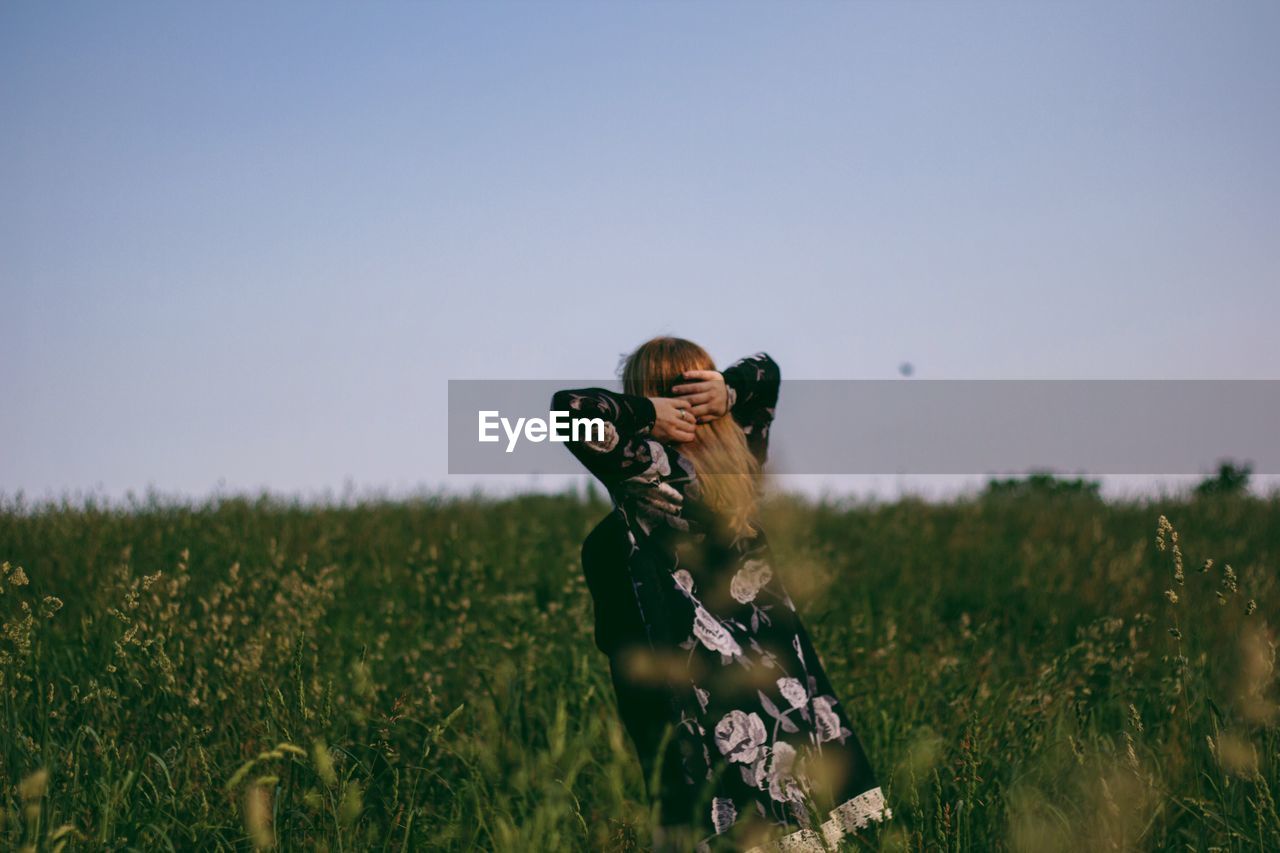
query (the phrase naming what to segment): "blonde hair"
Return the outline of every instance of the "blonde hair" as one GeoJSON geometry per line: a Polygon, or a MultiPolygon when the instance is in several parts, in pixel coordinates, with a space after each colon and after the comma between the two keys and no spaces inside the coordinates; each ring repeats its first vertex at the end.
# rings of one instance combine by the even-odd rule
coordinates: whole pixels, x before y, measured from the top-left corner
{"type": "MultiPolygon", "coordinates": [[[[726,520],[734,533],[750,533],[759,486],[760,468],[738,423],[729,415],[696,425],[694,441],[679,444],[678,451],[692,462],[705,502],[726,520]]],[[[648,397],[670,397],[674,386],[686,381],[682,375],[689,370],[715,370],[714,361],[702,347],[685,339],[670,337],[657,337],[642,344],[624,360],[621,370],[625,393],[648,397]]]]}

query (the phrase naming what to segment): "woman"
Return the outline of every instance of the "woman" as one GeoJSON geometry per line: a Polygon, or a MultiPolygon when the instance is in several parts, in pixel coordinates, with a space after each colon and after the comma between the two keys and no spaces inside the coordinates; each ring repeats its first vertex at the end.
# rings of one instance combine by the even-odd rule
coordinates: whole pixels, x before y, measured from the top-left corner
{"type": "Polygon", "coordinates": [[[763,353],[742,360],[720,373],[702,347],[683,339],[660,337],[641,345],[623,364],[624,394],[593,388],[557,392],[551,408],[605,421],[604,435],[569,443],[570,450],[609,490],[615,510],[590,533],[583,549],[584,570],[596,604],[596,641],[610,658],[621,716],[636,747],[659,813],[659,848],[671,849],[743,848],[774,835],[763,850],[822,850],[846,834],[891,816],[866,758],[779,577],[772,568],[768,543],[755,518],[756,496],[781,376],[775,363],[763,353]]]}

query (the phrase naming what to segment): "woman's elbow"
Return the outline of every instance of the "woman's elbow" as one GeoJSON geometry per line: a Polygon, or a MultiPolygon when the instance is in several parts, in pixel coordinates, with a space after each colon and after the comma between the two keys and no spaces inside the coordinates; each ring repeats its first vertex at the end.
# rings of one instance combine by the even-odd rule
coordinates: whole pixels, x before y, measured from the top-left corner
{"type": "Polygon", "coordinates": [[[772,382],[779,382],[781,377],[780,368],[776,360],[766,352],[761,352],[759,355],[765,379],[772,382]]]}
{"type": "Polygon", "coordinates": [[[553,412],[562,411],[570,411],[570,406],[571,392],[568,390],[560,390],[552,394],[549,411],[553,412]]]}

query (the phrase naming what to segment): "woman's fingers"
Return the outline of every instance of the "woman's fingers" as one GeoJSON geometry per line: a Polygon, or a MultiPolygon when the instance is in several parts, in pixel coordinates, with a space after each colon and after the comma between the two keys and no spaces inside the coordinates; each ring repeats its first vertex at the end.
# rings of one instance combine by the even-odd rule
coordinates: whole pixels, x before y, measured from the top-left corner
{"type": "Polygon", "coordinates": [[[681,375],[688,381],[672,387],[673,399],[687,401],[692,404],[691,410],[698,423],[708,423],[726,414],[728,410],[726,387],[722,375],[715,370],[690,370],[681,375]]]}
{"type": "Polygon", "coordinates": [[[678,395],[683,396],[696,393],[704,393],[714,391],[714,383],[708,382],[695,382],[693,383],[686,383],[672,387],[672,393],[678,395]]]}
{"type": "Polygon", "coordinates": [[[668,440],[686,442],[694,440],[698,417],[692,412],[693,404],[686,399],[672,398],[651,398],[656,410],[657,417],[654,435],[661,440],[668,440]]]}
{"type": "Polygon", "coordinates": [[[696,421],[692,420],[687,422],[675,423],[666,426],[665,431],[672,439],[684,442],[692,441],[695,437],[695,431],[696,421]]]}

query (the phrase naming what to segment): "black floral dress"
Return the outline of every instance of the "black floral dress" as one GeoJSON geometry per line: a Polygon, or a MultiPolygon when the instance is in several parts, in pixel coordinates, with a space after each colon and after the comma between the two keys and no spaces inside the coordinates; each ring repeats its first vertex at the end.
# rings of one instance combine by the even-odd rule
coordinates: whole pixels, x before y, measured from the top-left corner
{"type": "MultiPolygon", "coordinates": [[[[701,499],[701,487],[690,461],[679,454],[679,444],[663,444],[649,436],[656,415],[649,399],[595,388],[557,392],[552,409],[606,422],[603,440],[569,442],[570,451],[607,487],[615,508],[589,535],[583,547],[584,570],[596,607],[596,643],[609,656],[621,717],[634,743],[671,846],[707,850],[753,843],[764,834],[774,837],[762,850],[823,850],[847,833],[890,816],[875,777],[784,586],[774,569],[765,533],[735,535],[701,499]]],[[[781,377],[775,362],[759,353],[723,370],[732,411],[759,462],[764,462],[781,377]]]]}

